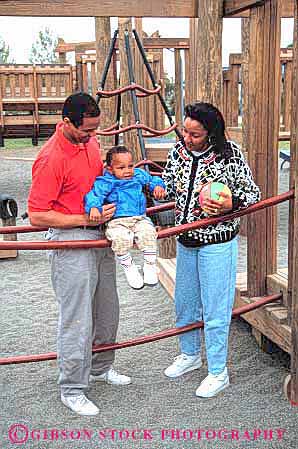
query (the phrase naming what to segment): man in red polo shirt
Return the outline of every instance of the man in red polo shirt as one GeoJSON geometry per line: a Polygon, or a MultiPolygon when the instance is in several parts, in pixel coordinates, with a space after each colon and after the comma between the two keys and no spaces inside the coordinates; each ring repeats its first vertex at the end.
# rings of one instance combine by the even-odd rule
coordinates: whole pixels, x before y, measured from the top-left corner
{"type": "MultiPolygon", "coordinates": [[[[130,377],[119,374],[113,369],[114,351],[110,351],[92,355],[92,344],[105,344],[115,342],[119,316],[119,304],[116,286],[115,265],[114,256],[110,248],[102,249],[75,249],[55,250],[51,252],[51,273],[53,287],[59,304],[58,341],[59,382],[61,390],[61,400],[70,409],[81,415],[97,415],[99,408],[86,397],[84,392],[90,381],[101,381],[116,385],[125,385],[131,383],[130,377]]],[[[29,219],[33,226],[49,226],[48,236],[52,240],[98,240],[105,237],[100,225],[90,222],[84,211],[84,196],[92,187],[96,176],[102,175],[103,167],[96,135],[100,120],[100,109],[90,94],[78,93],[68,97],[64,103],[62,115],[63,121],[58,124],[55,133],[42,148],[33,166],[32,173],[32,184],[28,200],[29,219]]],[[[115,204],[110,204],[103,207],[101,224],[111,219],[115,211],[115,204]]]]}

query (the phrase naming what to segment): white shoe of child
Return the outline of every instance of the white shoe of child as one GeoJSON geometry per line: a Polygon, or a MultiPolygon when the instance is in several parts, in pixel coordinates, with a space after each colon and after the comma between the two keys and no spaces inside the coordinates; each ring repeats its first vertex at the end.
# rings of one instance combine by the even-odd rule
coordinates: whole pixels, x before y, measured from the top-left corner
{"type": "Polygon", "coordinates": [[[134,289],[140,289],[143,287],[144,283],[143,277],[139,271],[138,267],[133,262],[132,264],[126,267],[124,267],[124,272],[126,276],[129,285],[134,289]]]}
{"type": "Polygon", "coordinates": [[[159,280],[158,279],[158,269],[156,264],[154,263],[149,263],[145,261],[144,264],[143,268],[144,280],[144,284],[152,286],[157,284],[159,280]]]}

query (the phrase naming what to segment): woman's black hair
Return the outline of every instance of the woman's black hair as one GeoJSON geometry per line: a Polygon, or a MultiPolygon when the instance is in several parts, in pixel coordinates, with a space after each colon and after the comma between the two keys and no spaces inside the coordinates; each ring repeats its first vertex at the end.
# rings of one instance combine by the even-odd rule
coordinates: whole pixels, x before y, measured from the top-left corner
{"type": "Polygon", "coordinates": [[[107,151],[106,156],[106,164],[107,166],[111,166],[112,163],[113,155],[117,154],[130,153],[132,156],[132,153],[126,146],[122,145],[117,145],[119,146],[114,146],[107,151]]]}
{"type": "Polygon", "coordinates": [[[92,96],[88,94],[83,92],[72,94],[65,100],[63,107],[62,114],[62,118],[69,118],[70,122],[77,128],[82,125],[84,117],[98,117],[100,114],[100,110],[98,105],[95,100],[92,96]]]}
{"type": "Polygon", "coordinates": [[[208,137],[210,144],[214,146],[214,151],[222,155],[226,159],[232,156],[232,152],[227,142],[225,134],[225,122],[222,113],[216,107],[209,103],[201,102],[194,102],[185,106],[185,118],[188,117],[201,123],[208,133],[208,137]]]}

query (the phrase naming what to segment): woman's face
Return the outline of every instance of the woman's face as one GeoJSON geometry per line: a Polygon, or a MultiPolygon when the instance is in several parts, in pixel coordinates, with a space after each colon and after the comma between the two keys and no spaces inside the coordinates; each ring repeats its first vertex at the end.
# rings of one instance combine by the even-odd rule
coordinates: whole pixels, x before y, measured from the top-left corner
{"type": "Polygon", "coordinates": [[[200,122],[189,117],[187,117],[184,122],[183,128],[182,132],[186,146],[189,151],[203,151],[207,149],[209,145],[208,142],[208,132],[200,122]]]}

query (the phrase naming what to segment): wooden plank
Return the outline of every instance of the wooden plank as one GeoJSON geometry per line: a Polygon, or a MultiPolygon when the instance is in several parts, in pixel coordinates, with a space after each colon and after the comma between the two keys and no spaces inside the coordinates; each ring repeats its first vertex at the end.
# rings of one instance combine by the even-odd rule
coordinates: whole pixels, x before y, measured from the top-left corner
{"type": "Polygon", "coordinates": [[[45,0],[41,2],[38,0],[0,0],[0,15],[7,16],[29,16],[33,17],[37,16],[54,17],[73,17],[77,16],[86,17],[130,17],[133,15],[135,17],[195,17],[196,11],[196,0],[150,0],[139,0],[133,4],[126,0],[119,0],[116,2],[113,0],[106,0],[102,1],[96,0],[85,0],[84,2],[73,0],[54,1],[50,0],[45,0]]]}
{"type": "Polygon", "coordinates": [[[224,5],[224,10],[223,14],[225,18],[226,17],[238,15],[243,12],[255,7],[264,5],[265,1],[266,0],[225,0],[224,5]]]}
{"type": "MultiPolygon", "coordinates": [[[[291,328],[286,324],[278,324],[275,318],[267,311],[266,306],[256,310],[246,313],[241,317],[268,338],[279,346],[280,348],[289,353],[291,353],[291,328]]],[[[249,304],[253,302],[253,300],[239,295],[236,295],[234,306],[236,308],[249,304]]]]}
{"type": "Polygon", "coordinates": [[[19,255],[18,254],[17,250],[0,250],[0,259],[15,258],[19,255]]]}
{"type": "Polygon", "coordinates": [[[175,281],[176,273],[176,259],[168,259],[158,258],[159,275],[159,279],[161,283],[171,298],[175,297],[174,296],[175,281]]]}
{"type": "Polygon", "coordinates": [[[283,303],[286,307],[287,305],[288,285],[288,281],[287,277],[278,270],[277,273],[272,274],[268,275],[266,279],[267,287],[267,293],[269,294],[273,294],[281,292],[283,293],[283,303]]]}
{"type": "MultiPolygon", "coordinates": [[[[260,187],[264,198],[276,195],[277,191],[278,153],[277,149],[279,124],[280,77],[279,63],[280,45],[280,4],[278,0],[268,0],[265,5],[251,11],[250,24],[250,49],[249,72],[249,129],[247,146],[249,162],[255,176],[256,182],[260,187]]],[[[271,208],[266,211],[259,212],[251,216],[248,225],[248,249],[249,297],[260,296],[266,293],[266,275],[276,271],[276,247],[277,243],[276,232],[276,210],[271,208]]]]}
{"type": "MultiPolygon", "coordinates": [[[[249,16],[249,11],[251,8],[264,5],[266,0],[225,0],[224,5],[224,17],[242,17],[244,18],[249,16]]],[[[294,0],[282,0],[281,5],[281,16],[285,18],[290,17],[294,17],[294,0]]]]}
{"type": "MultiPolygon", "coordinates": [[[[146,49],[157,49],[170,48],[185,49],[189,49],[189,38],[179,38],[157,37],[143,37],[142,39],[143,47],[146,49]]],[[[86,51],[95,50],[96,48],[96,41],[73,43],[67,43],[61,40],[56,47],[55,52],[60,53],[74,52],[81,53],[85,53],[86,51]]],[[[118,40],[117,38],[115,45],[115,49],[118,50],[119,46],[118,40]]],[[[138,18],[135,19],[138,20],[138,18]]]]}

